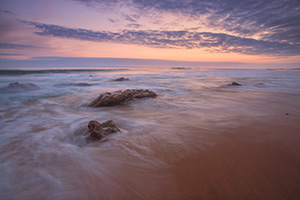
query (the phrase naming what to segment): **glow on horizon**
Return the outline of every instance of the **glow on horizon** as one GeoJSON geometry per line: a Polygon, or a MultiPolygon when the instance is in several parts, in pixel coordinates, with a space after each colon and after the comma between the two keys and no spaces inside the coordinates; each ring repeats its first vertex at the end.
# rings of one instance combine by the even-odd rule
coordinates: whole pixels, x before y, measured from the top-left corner
{"type": "MultiPolygon", "coordinates": [[[[265,56],[246,55],[235,53],[211,53],[196,49],[168,49],[167,51],[163,49],[146,47],[134,45],[107,43],[97,43],[86,41],[80,41],[67,39],[56,38],[52,38],[46,41],[49,49],[38,49],[38,53],[36,49],[27,49],[27,56],[23,55],[17,56],[2,56],[2,58],[11,59],[29,59],[32,57],[44,57],[46,52],[49,57],[57,56],[66,57],[80,57],[93,58],[97,57],[112,58],[126,58],[149,59],[156,59],[180,61],[221,62],[244,62],[255,63],[274,62],[274,58],[272,58],[265,56]]],[[[279,61],[283,62],[287,60],[287,58],[275,59],[278,63],[279,61]]],[[[14,52],[23,52],[22,50],[14,52]]]]}
{"type": "MultiPolygon", "coordinates": [[[[147,5],[139,1],[130,1],[126,3],[117,0],[112,2],[101,0],[56,0],[52,1],[38,0],[29,0],[25,2],[20,0],[5,0],[0,3],[1,7],[0,14],[1,18],[0,59],[30,59],[34,57],[82,57],[156,59],[182,61],[215,62],[279,63],[287,62],[294,63],[300,63],[300,42],[297,37],[289,37],[285,38],[282,29],[275,30],[282,24],[272,26],[262,23],[260,28],[250,31],[256,27],[251,24],[258,23],[259,16],[255,16],[252,23],[248,15],[238,17],[231,11],[216,6],[213,0],[209,5],[212,10],[196,9],[192,6],[198,5],[200,1],[182,2],[178,0],[173,1],[173,7],[164,0],[159,5],[150,1],[147,5]],[[116,39],[110,38],[118,35],[116,39]],[[242,20],[245,24],[239,24],[242,20]]],[[[293,12],[289,17],[300,18],[300,3],[294,0],[289,0],[290,6],[286,6],[293,12]]],[[[288,36],[293,35],[288,33],[295,33],[299,28],[292,23],[288,25],[284,22],[288,36]]],[[[269,8],[259,7],[257,13],[267,16],[266,12],[271,12],[269,8]]],[[[279,13],[284,11],[277,7],[281,2],[276,0],[271,4],[279,13]]],[[[236,5],[239,12],[243,14],[243,5],[236,5]]],[[[229,6],[230,1],[224,1],[225,6],[229,6]]]]}

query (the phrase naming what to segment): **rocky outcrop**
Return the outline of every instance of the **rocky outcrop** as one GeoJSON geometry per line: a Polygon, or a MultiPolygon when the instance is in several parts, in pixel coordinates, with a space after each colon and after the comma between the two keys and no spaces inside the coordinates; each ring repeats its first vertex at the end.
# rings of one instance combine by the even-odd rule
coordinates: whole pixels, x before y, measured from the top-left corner
{"type": "Polygon", "coordinates": [[[157,96],[157,94],[152,91],[148,90],[138,89],[129,89],[125,90],[121,90],[114,92],[108,92],[100,94],[96,99],[89,104],[89,107],[104,107],[113,106],[117,105],[122,104],[131,100],[135,98],[142,98],[151,97],[153,98],[157,96]]]}
{"type": "Polygon", "coordinates": [[[240,86],[242,85],[236,82],[232,82],[231,84],[228,84],[228,86],[240,86]]]}
{"type": "Polygon", "coordinates": [[[37,85],[30,83],[23,83],[23,84],[16,82],[12,83],[11,82],[8,86],[8,87],[2,89],[1,91],[6,92],[19,92],[35,90],[40,89],[37,85]]]}
{"type": "Polygon", "coordinates": [[[96,121],[93,120],[88,123],[89,135],[87,139],[89,141],[96,141],[100,140],[104,137],[113,133],[120,131],[120,130],[112,120],[107,121],[103,123],[98,123],[100,122],[96,121]]]}
{"type": "Polygon", "coordinates": [[[129,79],[128,78],[120,77],[120,78],[113,80],[116,81],[129,81],[129,79]]]}

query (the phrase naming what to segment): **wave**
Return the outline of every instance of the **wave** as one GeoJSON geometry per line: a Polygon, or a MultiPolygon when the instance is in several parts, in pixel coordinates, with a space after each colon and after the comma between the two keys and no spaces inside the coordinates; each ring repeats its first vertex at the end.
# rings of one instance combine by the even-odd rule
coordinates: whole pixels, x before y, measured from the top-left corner
{"type": "Polygon", "coordinates": [[[38,86],[32,83],[25,83],[13,82],[15,83],[10,83],[7,87],[3,88],[0,88],[0,93],[3,92],[19,92],[35,90],[41,89],[38,86]]]}

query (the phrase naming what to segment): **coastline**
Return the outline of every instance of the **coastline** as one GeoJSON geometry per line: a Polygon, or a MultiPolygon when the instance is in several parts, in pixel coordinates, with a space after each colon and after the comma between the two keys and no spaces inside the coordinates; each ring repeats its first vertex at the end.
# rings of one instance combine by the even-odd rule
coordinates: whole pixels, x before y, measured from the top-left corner
{"type": "Polygon", "coordinates": [[[90,71],[80,72],[28,74],[18,76],[18,85],[15,76],[2,75],[1,85],[3,89],[0,96],[2,101],[0,138],[0,176],[3,180],[0,184],[0,198],[39,199],[159,199],[289,199],[299,197],[299,160],[300,150],[298,146],[300,142],[299,136],[300,106],[299,76],[297,71],[241,70],[165,70],[155,71],[149,70],[99,71],[91,74],[90,71]],[[148,89],[158,94],[157,98],[133,99],[121,105],[106,107],[88,108],[89,103],[103,93],[129,89],[127,88],[148,89]],[[87,125],[93,119],[102,124],[112,119],[120,131],[98,141],[89,143],[85,139],[89,130],[87,125]],[[113,81],[120,77],[127,77],[128,81],[113,81]],[[229,85],[235,81],[242,86],[229,85]],[[27,86],[16,90],[13,86],[27,86]],[[33,91],[30,86],[37,86],[33,91]]]}

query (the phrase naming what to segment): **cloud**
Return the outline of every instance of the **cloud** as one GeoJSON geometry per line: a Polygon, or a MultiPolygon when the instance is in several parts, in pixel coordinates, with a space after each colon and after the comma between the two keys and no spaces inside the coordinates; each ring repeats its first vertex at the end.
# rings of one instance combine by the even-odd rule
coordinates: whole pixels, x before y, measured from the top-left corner
{"type": "Polygon", "coordinates": [[[128,15],[125,15],[125,20],[127,20],[127,21],[135,23],[136,21],[134,18],[128,15]]]}
{"type": "Polygon", "coordinates": [[[21,49],[36,48],[41,48],[33,45],[18,44],[6,43],[0,43],[0,49],[21,49]]]}
{"type": "Polygon", "coordinates": [[[131,11],[135,10],[137,14],[144,16],[147,13],[166,13],[181,14],[189,17],[191,21],[197,22],[201,19],[205,19],[205,22],[208,27],[229,32],[230,34],[242,37],[252,37],[275,42],[286,42],[292,44],[300,44],[300,28],[299,24],[300,20],[300,0],[213,0],[210,1],[206,0],[153,0],[149,1],[141,0],[128,0],[130,1],[114,0],[110,1],[106,0],[75,0],[90,6],[108,5],[112,8],[117,5],[126,6],[132,8],[131,11]]]}
{"type": "Polygon", "coordinates": [[[116,23],[118,21],[113,19],[112,20],[111,18],[107,20],[112,23],[116,23]]]}
{"type": "Polygon", "coordinates": [[[131,28],[136,28],[137,29],[142,27],[142,25],[141,24],[133,23],[131,24],[127,24],[126,27],[131,28]]]}
{"type": "Polygon", "coordinates": [[[25,54],[18,54],[4,53],[0,53],[0,56],[22,56],[25,54]]]}
{"type": "Polygon", "coordinates": [[[13,14],[13,12],[6,10],[0,10],[0,13],[7,14],[13,14]]]}
{"type": "Polygon", "coordinates": [[[221,33],[186,31],[170,31],[148,30],[141,30],[137,31],[131,30],[123,30],[119,32],[99,31],[95,31],[84,29],[77,29],[54,25],[32,22],[23,21],[23,23],[33,26],[39,30],[35,33],[39,35],[66,38],[99,42],[110,42],[126,44],[132,44],[146,46],[156,48],[174,48],[193,49],[197,48],[212,52],[218,52],[227,53],[234,52],[243,54],[256,55],[281,56],[292,56],[299,55],[300,49],[300,45],[296,45],[285,42],[270,41],[258,40],[250,38],[239,37],[222,33],[221,33]]]}

